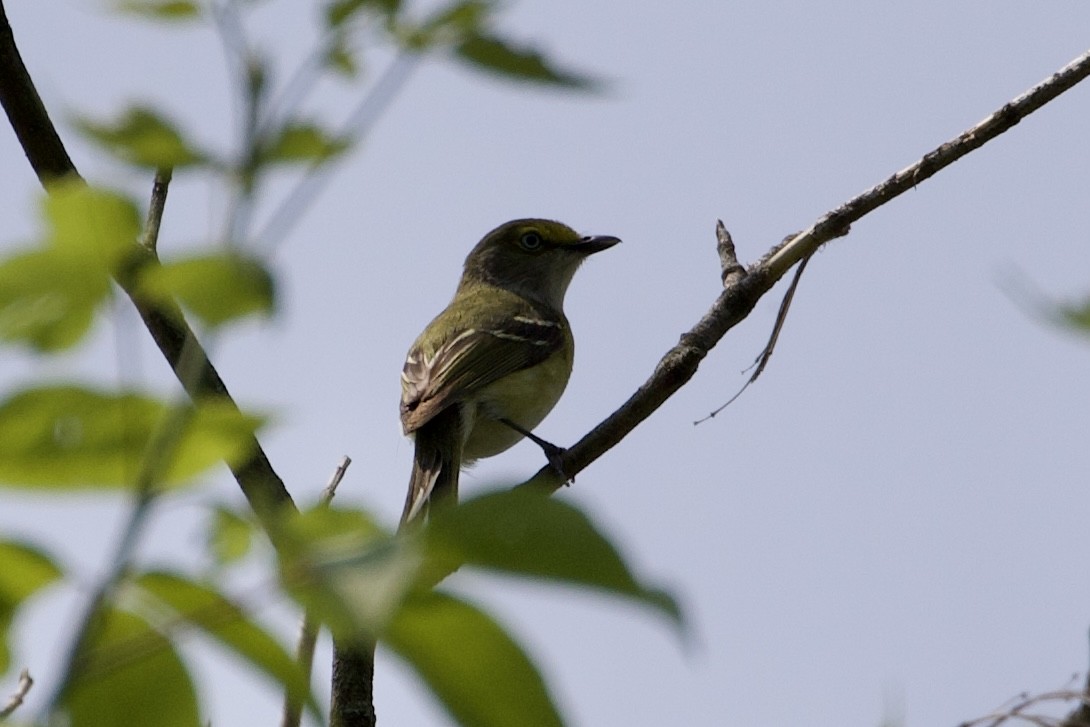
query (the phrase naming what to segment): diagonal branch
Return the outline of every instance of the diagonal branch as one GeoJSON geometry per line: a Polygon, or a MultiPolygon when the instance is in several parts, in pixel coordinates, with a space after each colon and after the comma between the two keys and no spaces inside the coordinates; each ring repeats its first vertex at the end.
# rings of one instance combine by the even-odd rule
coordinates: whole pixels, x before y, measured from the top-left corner
{"type": "MultiPolygon", "coordinates": [[[[47,113],[18,51],[3,4],[0,0],[0,101],[34,171],[47,191],[51,182],[63,177],[81,178],[47,113]]],[[[135,283],[141,270],[160,264],[151,251],[134,244],[133,263],[119,275],[117,281],[130,297],[153,338],[188,394],[194,400],[211,397],[234,403],[226,387],[177,306],[152,302],[138,294],[135,283]],[[195,366],[196,376],[182,375],[183,351],[195,366]]],[[[256,438],[251,437],[248,458],[230,469],[255,512],[268,527],[279,509],[295,506],[281,479],[275,472],[256,438]]]]}
{"type": "MultiPolygon", "coordinates": [[[[558,463],[568,477],[574,476],[614,446],[692,378],[702,360],[730,329],[747,316],[759,299],[797,263],[810,256],[822,245],[849,232],[851,224],[1013,127],[1024,118],[1090,76],[1090,54],[1089,50],[1041,83],[1009,102],[976,125],[930,152],[916,162],[821,217],[811,227],[776,246],[734,282],[726,277],[725,288],[709,310],[693,328],[681,336],[680,342],[662,357],[649,379],[618,409],[562,454],[558,463]]],[[[542,487],[551,493],[562,486],[564,479],[552,465],[546,465],[522,486],[542,487]]]]}

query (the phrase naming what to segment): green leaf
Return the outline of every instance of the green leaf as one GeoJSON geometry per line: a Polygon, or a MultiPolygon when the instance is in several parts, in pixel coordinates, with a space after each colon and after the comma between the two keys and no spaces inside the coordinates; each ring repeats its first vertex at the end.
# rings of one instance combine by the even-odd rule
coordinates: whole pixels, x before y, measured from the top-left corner
{"type": "Polygon", "coordinates": [[[220,252],[181,259],[143,268],[139,284],[142,293],[164,302],[179,301],[209,326],[218,326],[235,319],[255,313],[269,313],[273,310],[275,285],[272,276],[260,260],[234,252],[220,252]]]}
{"type": "Polygon", "coordinates": [[[55,351],[75,345],[90,330],[97,308],[110,294],[110,277],[133,250],[140,223],[135,205],[128,199],[112,192],[69,181],[53,184],[43,202],[42,215],[46,227],[42,244],[37,248],[17,253],[0,261],[0,339],[23,343],[42,351],[55,351]]]}
{"type": "Polygon", "coordinates": [[[0,339],[27,345],[38,351],[58,351],[73,346],[82,340],[91,328],[96,310],[110,293],[109,277],[95,266],[87,267],[84,256],[54,248],[15,254],[0,262],[0,339]]]}
{"type": "Polygon", "coordinates": [[[135,616],[118,610],[109,610],[102,613],[100,622],[85,647],[61,699],[60,708],[67,713],[69,727],[131,727],[135,724],[162,727],[197,727],[201,725],[196,694],[191,678],[172,643],[135,616]]]}
{"type": "Polygon", "coordinates": [[[1052,317],[1062,325],[1076,330],[1084,334],[1090,334],[1090,297],[1080,303],[1064,303],[1055,305],[1052,317]]]}
{"type": "Polygon", "coordinates": [[[327,5],[325,13],[327,26],[331,28],[337,28],[343,25],[361,11],[376,11],[388,17],[395,16],[401,8],[401,0],[336,0],[327,5]]]}
{"type": "Polygon", "coordinates": [[[280,129],[276,135],[264,144],[261,154],[262,161],[276,163],[308,163],[325,161],[344,152],[351,145],[347,140],[338,138],[315,124],[302,122],[292,122],[280,129]]]}
{"type": "Polygon", "coordinates": [[[164,479],[169,483],[179,483],[191,479],[211,467],[223,462],[230,466],[241,464],[252,454],[255,444],[254,435],[266,421],[265,417],[240,411],[233,402],[219,397],[203,399],[199,402],[180,439],[164,479]]]}
{"type": "Polygon", "coordinates": [[[359,61],[356,55],[346,44],[343,38],[339,38],[329,48],[325,58],[325,65],[348,78],[355,78],[359,72],[359,61]]]}
{"type": "Polygon", "coordinates": [[[212,520],[207,537],[208,547],[218,565],[225,565],[239,561],[249,553],[254,542],[255,526],[253,522],[224,507],[217,507],[214,511],[212,520]]]}
{"type": "Polygon", "coordinates": [[[115,4],[115,9],[120,12],[144,17],[152,19],[172,21],[197,19],[201,16],[200,6],[196,3],[189,0],[118,0],[115,4]]]}
{"type": "Polygon", "coordinates": [[[331,629],[335,636],[346,638],[363,636],[370,638],[379,633],[410,590],[415,586],[422,558],[410,539],[394,537],[382,530],[362,512],[320,507],[287,519],[277,538],[282,581],[287,592],[331,629]]]}
{"type": "Polygon", "coordinates": [[[415,595],[399,609],[385,633],[383,641],[413,668],[459,724],[477,727],[555,727],[563,723],[540,674],[527,655],[501,627],[485,613],[470,604],[444,594],[432,592],[415,595]]]}
{"type": "Polygon", "coordinates": [[[635,599],[659,610],[679,624],[682,618],[678,605],[667,593],[639,583],[613,545],[584,514],[569,504],[534,491],[517,489],[489,494],[461,503],[456,507],[440,513],[429,523],[424,532],[431,567],[443,572],[459,562],[511,574],[549,579],[572,585],[584,586],[635,599]]]}
{"type": "Polygon", "coordinates": [[[85,118],[77,118],[74,123],[83,134],[120,158],[135,165],[154,168],[165,167],[180,167],[200,164],[207,161],[207,156],[186,140],[176,126],[153,109],[141,106],[132,106],[114,121],[101,123],[85,118]]]}
{"type": "MultiPolygon", "coordinates": [[[[68,385],[22,390],[0,403],[0,483],[33,488],[118,488],[131,487],[153,436],[168,414],[168,407],[161,401],[132,392],[110,393],[68,385]]],[[[183,482],[224,459],[236,463],[248,454],[252,435],[260,420],[243,414],[221,400],[202,403],[187,421],[163,476],[167,483],[183,482]]]]}
{"type": "Polygon", "coordinates": [[[590,77],[556,68],[549,59],[535,49],[516,46],[501,38],[484,34],[473,34],[458,45],[456,49],[457,57],[474,67],[512,80],[538,83],[580,90],[595,90],[599,83],[590,77]]]}
{"type": "Polygon", "coordinates": [[[172,612],[168,615],[161,615],[160,631],[172,627],[178,619],[206,633],[280,685],[300,704],[305,704],[320,724],[322,715],[310,689],[307,676],[286,649],[237,605],[210,586],[190,580],[180,575],[163,572],[151,572],[140,575],[133,583],[172,612]]]}
{"type": "Polygon", "coordinates": [[[23,544],[10,541],[0,541],[0,561],[3,565],[0,569],[0,674],[4,674],[11,665],[11,655],[8,643],[8,635],[15,613],[23,602],[40,590],[60,579],[62,571],[49,557],[40,551],[23,544]]]}
{"type": "Polygon", "coordinates": [[[419,24],[401,23],[395,29],[395,35],[406,49],[419,52],[443,45],[456,45],[480,34],[485,24],[492,14],[495,2],[488,0],[455,0],[433,11],[426,20],[419,24]]]}
{"type": "Polygon", "coordinates": [[[51,185],[43,204],[43,214],[48,228],[46,242],[48,246],[77,257],[89,267],[98,268],[111,275],[131,253],[142,225],[137,207],[128,197],[106,189],[93,187],[77,182],[67,182],[51,185]]]}

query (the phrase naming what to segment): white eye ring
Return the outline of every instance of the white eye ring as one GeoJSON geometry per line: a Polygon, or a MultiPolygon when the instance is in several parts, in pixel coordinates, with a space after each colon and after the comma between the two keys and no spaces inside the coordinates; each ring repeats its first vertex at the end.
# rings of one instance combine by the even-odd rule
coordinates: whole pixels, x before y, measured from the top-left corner
{"type": "Polygon", "coordinates": [[[541,235],[534,231],[529,231],[521,235],[519,239],[519,243],[522,248],[529,251],[537,250],[542,246],[543,242],[541,235]]]}

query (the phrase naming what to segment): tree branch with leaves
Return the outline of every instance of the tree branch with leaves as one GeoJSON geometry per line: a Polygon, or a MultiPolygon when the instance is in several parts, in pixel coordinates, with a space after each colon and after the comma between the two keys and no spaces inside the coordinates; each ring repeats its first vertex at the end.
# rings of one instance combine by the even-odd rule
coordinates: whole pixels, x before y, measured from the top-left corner
{"type": "MultiPolygon", "coordinates": [[[[374,724],[372,643],[377,639],[414,668],[457,721],[474,725],[561,724],[559,710],[531,659],[489,614],[469,600],[434,588],[460,566],[594,589],[642,603],[681,628],[684,620],[674,598],[637,577],[593,522],[569,504],[542,497],[563,485],[555,467],[545,466],[521,488],[469,500],[415,532],[396,535],[362,511],[324,506],[299,511],[255,436],[262,420],[237,406],[193,328],[214,335],[238,318],[271,312],[277,291],[272,276],[246,243],[277,244],[335,171],[336,161],[367,132],[424,56],[442,53],[496,76],[571,89],[595,89],[591,77],[559,68],[541,53],[510,42],[493,28],[498,5],[481,0],[452,2],[417,20],[399,1],[340,0],[325,5],[323,37],[311,57],[277,96],[270,87],[268,70],[247,39],[239,4],[131,1],[121,7],[151,18],[210,19],[227,48],[242,109],[238,150],[229,158],[201,149],[161,111],[137,104],[108,121],[78,120],[81,132],[132,165],[157,172],[145,223],[130,199],[81,181],[18,53],[0,1],[0,99],[32,167],[48,191],[41,244],[0,261],[0,339],[47,354],[72,347],[89,333],[114,281],[127,294],[188,397],[184,403],[133,391],[105,391],[83,386],[26,387],[0,402],[0,441],[10,455],[0,462],[0,483],[21,487],[86,488],[89,484],[129,493],[134,503],[125,537],[90,598],[48,710],[67,715],[77,727],[131,708],[101,699],[102,694],[146,690],[162,697],[150,713],[125,715],[147,725],[167,707],[184,723],[200,720],[198,698],[174,639],[185,629],[198,630],[227,647],[285,688],[285,724],[298,724],[300,709],[322,720],[309,683],[307,648],[298,661],[222,585],[170,571],[139,570],[133,564],[143,518],[162,496],[225,460],[258,520],[221,510],[215,516],[216,549],[225,563],[249,553],[259,526],[275,548],[269,575],[307,614],[309,641],[316,623],[327,625],[340,645],[335,656],[332,725],[374,724]],[[220,173],[231,191],[222,251],[160,261],[156,241],[173,168],[220,173]],[[359,38],[393,50],[392,62],[336,132],[299,113],[300,102],[322,73],[357,74],[359,38]],[[255,226],[252,211],[272,169],[296,169],[295,185],[262,229],[255,226]],[[63,309],[43,317],[41,301],[59,298],[63,309]],[[64,423],[78,422],[78,434],[64,437],[64,423]]],[[[701,319],[662,357],[645,383],[618,409],[561,455],[560,470],[574,476],[623,439],[691,379],[710,350],[794,267],[797,271],[822,245],[847,234],[852,224],[1004,132],[1090,75],[1087,53],[951,141],[787,238],[748,268],[739,263],[722,222],[716,232],[724,288],[701,319]]],[[[14,594],[9,611],[68,574],[39,549],[0,540],[0,592],[14,594]]],[[[756,377],[767,361],[788,309],[784,306],[756,377]]]]}

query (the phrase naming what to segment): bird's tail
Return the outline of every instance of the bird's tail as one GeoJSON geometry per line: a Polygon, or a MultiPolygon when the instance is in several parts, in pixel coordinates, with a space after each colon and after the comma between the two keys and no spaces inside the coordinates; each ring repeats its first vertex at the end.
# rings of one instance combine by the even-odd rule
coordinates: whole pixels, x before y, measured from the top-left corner
{"type": "Polygon", "coordinates": [[[462,429],[461,415],[456,405],[440,413],[415,433],[415,448],[413,466],[406,500],[401,520],[401,528],[437,508],[451,506],[457,502],[459,472],[461,467],[462,429]]]}

